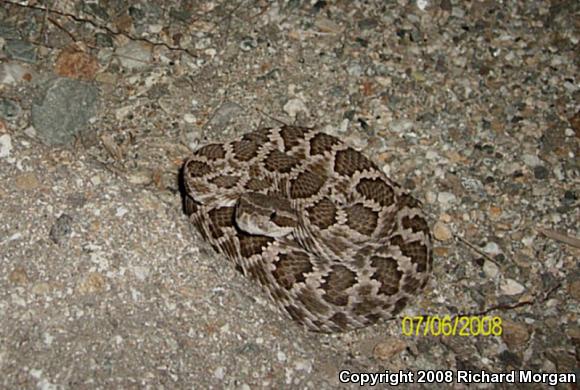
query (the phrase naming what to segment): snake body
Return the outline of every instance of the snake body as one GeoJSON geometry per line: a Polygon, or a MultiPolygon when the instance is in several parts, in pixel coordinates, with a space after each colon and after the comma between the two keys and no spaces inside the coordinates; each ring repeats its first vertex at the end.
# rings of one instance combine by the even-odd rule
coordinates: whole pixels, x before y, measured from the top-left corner
{"type": "Polygon", "coordinates": [[[239,267],[244,274],[259,283],[274,302],[295,321],[314,331],[337,332],[363,327],[394,316],[425,286],[432,269],[432,247],[430,231],[420,204],[365,156],[335,137],[313,129],[289,126],[254,131],[230,142],[209,144],[195,151],[183,166],[186,212],[205,240],[239,267]]]}

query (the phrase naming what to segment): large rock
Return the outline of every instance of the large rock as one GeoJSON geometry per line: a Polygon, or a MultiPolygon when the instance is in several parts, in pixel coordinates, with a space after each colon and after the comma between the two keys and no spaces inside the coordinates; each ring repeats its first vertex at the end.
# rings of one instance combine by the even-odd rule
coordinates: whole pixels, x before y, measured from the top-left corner
{"type": "Polygon", "coordinates": [[[32,107],[32,123],[42,141],[49,145],[59,145],[71,143],[76,137],[87,130],[87,126],[90,118],[95,115],[99,89],[90,83],[66,78],[58,78],[50,81],[44,86],[41,97],[35,101],[32,107]]]}

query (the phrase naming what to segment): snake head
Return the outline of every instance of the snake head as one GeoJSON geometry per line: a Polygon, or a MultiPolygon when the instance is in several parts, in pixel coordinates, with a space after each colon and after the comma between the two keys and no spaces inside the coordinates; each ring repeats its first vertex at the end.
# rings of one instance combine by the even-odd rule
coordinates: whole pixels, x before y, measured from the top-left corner
{"type": "Polygon", "coordinates": [[[298,219],[295,211],[288,200],[272,194],[267,195],[255,192],[249,192],[241,195],[236,205],[235,221],[238,227],[247,233],[257,235],[263,235],[271,237],[282,237],[292,233],[292,232],[298,225],[298,219]]]}

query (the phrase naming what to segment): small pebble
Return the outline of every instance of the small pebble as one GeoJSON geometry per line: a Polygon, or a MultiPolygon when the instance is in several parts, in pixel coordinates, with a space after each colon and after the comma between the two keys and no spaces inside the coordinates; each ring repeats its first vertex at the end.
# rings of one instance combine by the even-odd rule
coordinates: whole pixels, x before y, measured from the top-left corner
{"type": "Polygon", "coordinates": [[[525,287],[518,282],[512,279],[508,278],[504,279],[501,284],[500,282],[500,291],[501,291],[503,295],[509,295],[507,296],[517,295],[522,293],[525,291],[525,287]]]}
{"type": "Polygon", "coordinates": [[[499,271],[499,270],[498,266],[494,263],[490,261],[486,260],[483,265],[483,270],[486,275],[490,278],[494,278],[498,275],[499,271]]]}
{"type": "Polygon", "coordinates": [[[452,233],[450,229],[449,229],[447,225],[441,222],[438,222],[434,225],[433,230],[433,234],[436,239],[444,242],[449,241],[452,237],[452,233]]]}
{"type": "Polygon", "coordinates": [[[29,278],[25,269],[21,266],[17,266],[14,270],[10,272],[8,276],[8,280],[15,285],[18,285],[23,286],[28,284],[29,282],[29,278]]]}
{"type": "Polygon", "coordinates": [[[220,380],[222,380],[225,376],[225,368],[223,367],[217,367],[219,368],[215,369],[213,373],[214,377],[220,380]]]}
{"type": "Polygon", "coordinates": [[[27,172],[29,173],[24,173],[15,177],[15,185],[17,189],[24,190],[32,190],[37,188],[40,184],[36,176],[33,172],[27,172]]]}
{"type": "Polygon", "coordinates": [[[501,250],[497,243],[493,242],[488,242],[483,249],[483,251],[489,254],[494,255],[501,253],[501,250]]]}
{"type": "Polygon", "coordinates": [[[522,161],[528,166],[532,168],[538,166],[542,164],[542,162],[538,157],[538,156],[528,154],[524,154],[523,156],[522,154],[522,161]]]}
{"type": "Polygon", "coordinates": [[[0,136],[0,158],[2,158],[9,157],[12,150],[13,149],[11,141],[11,136],[8,134],[4,134],[0,136]]]}
{"type": "Polygon", "coordinates": [[[23,40],[12,39],[7,41],[4,47],[4,51],[9,57],[14,59],[19,60],[30,63],[35,63],[37,55],[36,53],[37,47],[30,42],[23,40]]]}
{"type": "Polygon", "coordinates": [[[455,203],[456,199],[455,195],[449,192],[440,192],[438,195],[438,200],[441,205],[444,209],[446,209],[450,207],[451,203],[455,203]]]}
{"type": "Polygon", "coordinates": [[[437,194],[431,191],[428,191],[425,196],[425,199],[428,204],[434,204],[437,200],[437,194]]]}
{"type": "Polygon", "coordinates": [[[152,49],[150,44],[138,41],[130,41],[125,45],[116,49],[117,58],[122,66],[131,70],[143,68],[151,64],[152,60],[152,49]]]}
{"type": "Polygon", "coordinates": [[[519,348],[525,345],[528,340],[530,336],[527,326],[523,324],[504,319],[502,322],[502,332],[501,336],[502,340],[506,343],[510,350],[519,348]]]}
{"type": "Polygon", "coordinates": [[[67,238],[72,232],[72,228],[71,226],[73,221],[72,217],[66,214],[62,214],[51,227],[49,234],[50,239],[55,243],[58,244],[67,238]]]}
{"type": "Polygon", "coordinates": [[[534,177],[537,179],[542,180],[547,178],[549,173],[548,169],[545,166],[541,165],[539,166],[534,167],[533,172],[534,170],[534,177]]]}
{"type": "Polygon", "coordinates": [[[14,62],[7,62],[0,65],[0,84],[13,85],[25,80],[31,76],[31,70],[25,65],[20,63],[14,62]]]}
{"type": "Polygon", "coordinates": [[[409,131],[413,129],[414,125],[413,121],[405,119],[400,119],[402,120],[398,120],[392,121],[389,125],[389,129],[394,132],[399,133],[404,133],[409,131]]]}
{"type": "Polygon", "coordinates": [[[192,124],[196,122],[196,117],[193,115],[189,113],[186,113],[183,118],[186,123],[192,124]]]}
{"type": "Polygon", "coordinates": [[[416,2],[417,6],[421,11],[425,11],[429,4],[429,1],[425,0],[417,0],[416,2]]]}
{"type": "Polygon", "coordinates": [[[373,351],[373,356],[377,359],[386,361],[391,359],[406,349],[407,345],[404,341],[397,339],[391,339],[381,342],[377,343],[373,351]]]}
{"type": "Polygon", "coordinates": [[[278,351],[277,354],[277,360],[282,363],[286,361],[287,358],[285,353],[281,351],[278,351]]]}
{"type": "Polygon", "coordinates": [[[580,279],[573,281],[569,283],[568,288],[568,292],[571,297],[577,301],[580,301],[580,279]]]}
{"type": "Polygon", "coordinates": [[[291,99],[285,104],[283,108],[286,113],[292,118],[296,118],[299,112],[303,112],[307,115],[309,115],[309,111],[306,105],[301,99],[295,98],[296,99],[291,99]]]}
{"type": "Polygon", "coordinates": [[[86,294],[92,294],[101,292],[105,289],[106,285],[106,281],[104,276],[97,272],[92,272],[88,274],[88,275],[78,287],[78,292],[83,295],[86,294]]]}
{"type": "Polygon", "coordinates": [[[243,114],[244,111],[243,107],[236,103],[232,102],[225,102],[216,109],[212,118],[209,123],[210,126],[216,128],[221,128],[227,125],[227,123],[235,117],[243,114]]]}

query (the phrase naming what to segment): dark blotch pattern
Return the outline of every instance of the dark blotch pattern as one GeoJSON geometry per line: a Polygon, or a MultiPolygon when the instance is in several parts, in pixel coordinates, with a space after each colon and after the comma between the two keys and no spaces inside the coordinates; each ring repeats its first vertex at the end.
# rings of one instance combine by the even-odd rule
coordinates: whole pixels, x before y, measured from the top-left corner
{"type": "Polygon", "coordinates": [[[246,182],[246,186],[249,190],[254,191],[258,191],[270,188],[271,187],[273,183],[271,179],[265,178],[261,178],[251,177],[247,183],[246,182]]]}
{"type": "Polygon", "coordinates": [[[261,129],[245,134],[242,138],[243,141],[250,141],[254,143],[257,147],[261,147],[263,144],[269,141],[269,136],[271,129],[267,128],[263,128],[265,129],[261,129]]]}
{"type": "Polygon", "coordinates": [[[336,153],[335,166],[335,171],[341,175],[345,175],[350,176],[358,171],[362,171],[375,168],[375,166],[365,157],[360,153],[351,148],[346,149],[336,153]]]}
{"type": "Polygon", "coordinates": [[[401,297],[395,304],[393,310],[393,316],[399,314],[405,307],[408,301],[408,298],[404,297],[401,297]]]}
{"type": "Polygon", "coordinates": [[[240,178],[238,176],[226,175],[222,175],[215,177],[210,180],[209,181],[219,187],[229,189],[235,186],[236,186],[239,181],[240,178]]]}
{"type": "Polygon", "coordinates": [[[378,223],[378,215],[373,211],[367,208],[360,204],[356,204],[346,209],[347,215],[347,225],[352,229],[362,234],[371,235],[375,230],[378,223]]]}
{"type": "Polygon", "coordinates": [[[271,283],[264,269],[263,265],[258,263],[251,266],[247,267],[247,272],[250,277],[251,278],[258,281],[261,284],[265,286],[270,284],[271,283]]]}
{"type": "MultiPolygon", "coordinates": [[[[398,186],[383,177],[372,179],[363,174],[358,183],[350,181],[340,184],[336,191],[342,191],[352,183],[364,199],[385,207],[393,206],[379,227],[378,214],[359,200],[339,206],[346,214],[346,226],[362,234],[377,237],[390,237],[386,247],[374,242],[358,249],[351,259],[345,259],[344,263],[331,263],[329,273],[322,277],[319,288],[306,283],[308,277],[314,272],[317,259],[297,248],[289,248],[290,253],[279,253],[272,264],[259,256],[276,240],[270,237],[248,234],[238,229],[233,219],[234,207],[223,207],[207,211],[208,206],[198,203],[193,197],[197,191],[206,191],[212,188],[199,178],[212,176],[209,182],[225,190],[243,186],[250,191],[279,194],[294,199],[319,199],[316,204],[310,205],[305,210],[312,225],[324,231],[337,222],[338,206],[328,198],[330,190],[325,187],[326,180],[336,175],[353,177],[356,173],[378,169],[371,161],[352,148],[345,148],[339,139],[323,133],[314,134],[307,145],[303,145],[305,135],[311,130],[284,125],[279,131],[283,144],[270,145],[272,129],[264,129],[249,133],[229,144],[209,144],[196,151],[194,157],[184,165],[182,180],[189,180],[184,207],[192,222],[213,247],[237,263],[243,263],[245,274],[265,287],[278,303],[282,303],[290,316],[296,321],[325,331],[340,331],[375,322],[382,318],[381,309],[397,315],[406,305],[409,297],[413,295],[428,282],[425,275],[406,274],[400,271],[391,251],[399,248],[402,254],[412,261],[418,273],[431,271],[433,258],[429,247],[430,233],[425,218],[421,215],[394,218],[398,209],[419,207],[420,203],[409,195],[394,193],[398,186]],[[217,171],[229,165],[246,169],[243,184],[238,176],[217,171]],[[403,230],[424,233],[425,244],[422,237],[410,242],[403,240],[403,230]],[[369,273],[370,282],[358,281],[357,276],[349,267],[369,273]],[[301,166],[302,157],[317,156],[301,166]],[[399,293],[409,294],[391,303],[399,293]],[[349,319],[349,309],[357,318],[349,319]],[[225,232],[236,233],[226,237],[225,232]],[[296,299],[293,305],[287,302],[296,299]],[[371,268],[366,268],[368,260],[371,268]]],[[[330,243],[326,249],[340,257],[345,257],[347,240],[336,240],[338,244],[330,243]]],[[[276,224],[288,225],[295,220],[282,213],[271,217],[276,224]]]]}
{"type": "Polygon", "coordinates": [[[248,258],[252,256],[261,254],[266,246],[273,242],[275,238],[264,236],[256,235],[252,235],[245,233],[241,231],[238,231],[238,238],[240,245],[241,256],[248,258]]]}
{"type": "Polygon", "coordinates": [[[184,206],[185,214],[189,216],[190,215],[197,212],[199,208],[200,204],[188,195],[185,195],[184,200],[184,206]]]}
{"type": "Polygon", "coordinates": [[[215,160],[224,158],[226,153],[222,145],[220,144],[209,144],[205,146],[196,151],[197,156],[198,155],[207,157],[210,160],[215,160]]]}
{"type": "Polygon", "coordinates": [[[382,305],[382,303],[380,300],[374,299],[370,296],[364,296],[361,300],[353,305],[353,312],[360,316],[364,316],[370,312],[371,312],[382,305]]]}
{"type": "Polygon", "coordinates": [[[202,177],[209,173],[213,172],[211,168],[207,163],[191,160],[186,163],[185,170],[189,176],[193,178],[202,177]]]}
{"type": "Polygon", "coordinates": [[[217,239],[224,235],[222,228],[227,227],[231,227],[233,224],[234,207],[223,207],[210,210],[208,214],[211,221],[209,225],[210,231],[212,238],[217,239]]]}
{"type": "Polygon", "coordinates": [[[403,279],[402,288],[404,291],[410,294],[415,292],[420,286],[421,282],[420,280],[410,275],[406,275],[403,279]]]}
{"type": "Polygon", "coordinates": [[[265,168],[272,172],[287,173],[291,171],[299,162],[297,158],[286,154],[277,150],[273,150],[266,158],[264,161],[265,168]]]}
{"type": "Polygon", "coordinates": [[[405,229],[410,229],[414,231],[422,231],[424,234],[429,235],[429,229],[427,224],[424,218],[419,216],[414,216],[411,218],[407,216],[402,218],[402,227],[405,229]]]}
{"type": "Polygon", "coordinates": [[[317,298],[315,291],[309,288],[303,288],[297,293],[297,297],[303,304],[306,309],[311,313],[315,314],[315,315],[319,314],[323,315],[328,312],[328,307],[322,302],[317,298]]]}
{"type": "Polygon", "coordinates": [[[340,306],[346,306],[348,303],[348,295],[345,291],[356,283],[356,274],[344,266],[338,265],[333,265],[330,272],[324,279],[326,280],[320,286],[327,292],[323,295],[323,299],[330,303],[340,306]]]}
{"type": "Polygon", "coordinates": [[[312,155],[319,155],[331,149],[331,147],[340,142],[336,138],[327,134],[321,133],[317,133],[310,141],[310,151],[312,155]]]}
{"type": "Polygon", "coordinates": [[[378,203],[383,207],[388,207],[394,203],[394,193],[390,186],[381,180],[375,179],[369,179],[365,178],[360,180],[356,187],[358,192],[362,194],[366,199],[372,200],[378,203]]]}
{"type": "Polygon", "coordinates": [[[338,329],[346,329],[349,323],[347,316],[343,313],[342,312],[338,312],[333,315],[333,316],[329,318],[330,321],[337,325],[338,329]]]}
{"type": "Polygon", "coordinates": [[[290,304],[290,305],[285,306],[285,308],[288,313],[291,317],[292,319],[302,324],[305,317],[305,314],[303,310],[300,309],[295,306],[290,304]]]}
{"type": "Polygon", "coordinates": [[[320,189],[324,184],[326,180],[326,177],[319,175],[308,170],[301,173],[291,182],[290,190],[290,194],[291,198],[296,199],[303,198],[307,198],[317,194],[320,189]]]}
{"type": "Polygon", "coordinates": [[[412,263],[417,264],[417,272],[425,272],[430,263],[428,263],[429,259],[428,258],[429,252],[425,245],[418,241],[409,242],[405,242],[401,236],[398,235],[391,238],[390,245],[398,246],[400,249],[403,255],[410,258],[412,263]]]}
{"type": "Polygon", "coordinates": [[[371,266],[376,269],[371,278],[376,280],[382,283],[378,293],[389,296],[397,293],[398,291],[399,282],[403,274],[402,272],[397,269],[397,261],[389,257],[384,257],[372,256],[370,260],[371,266]]]}
{"type": "Polygon", "coordinates": [[[298,283],[305,282],[305,275],[313,271],[313,267],[309,260],[309,256],[302,252],[295,251],[288,255],[283,253],[279,254],[279,260],[274,263],[276,268],[272,273],[274,277],[279,283],[283,287],[288,290],[290,290],[294,284],[298,283]]]}
{"type": "Polygon", "coordinates": [[[242,139],[244,140],[238,141],[233,143],[233,147],[236,159],[243,162],[248,161],[257,156],[258,148],[257,144],[250,140],[246,140],[242,139]]]}
{"type": "Polygon", "coordinates": [[[337,209],[333,202],[332,202],[327,198],[323,198],[312,206],[306,209],[310,218],[310,222],[316,226],[321,229],[326,229],[330,226],[336,222],[336,215],[337,209]]]}
{"type": "Polygon", "coordinates": [[[304,138],[305,129],[297,127],[289,126],[283,126],[280,132],[280,135],[284,143],[284,151],[288,151],[299,144],[304,138]]]}

